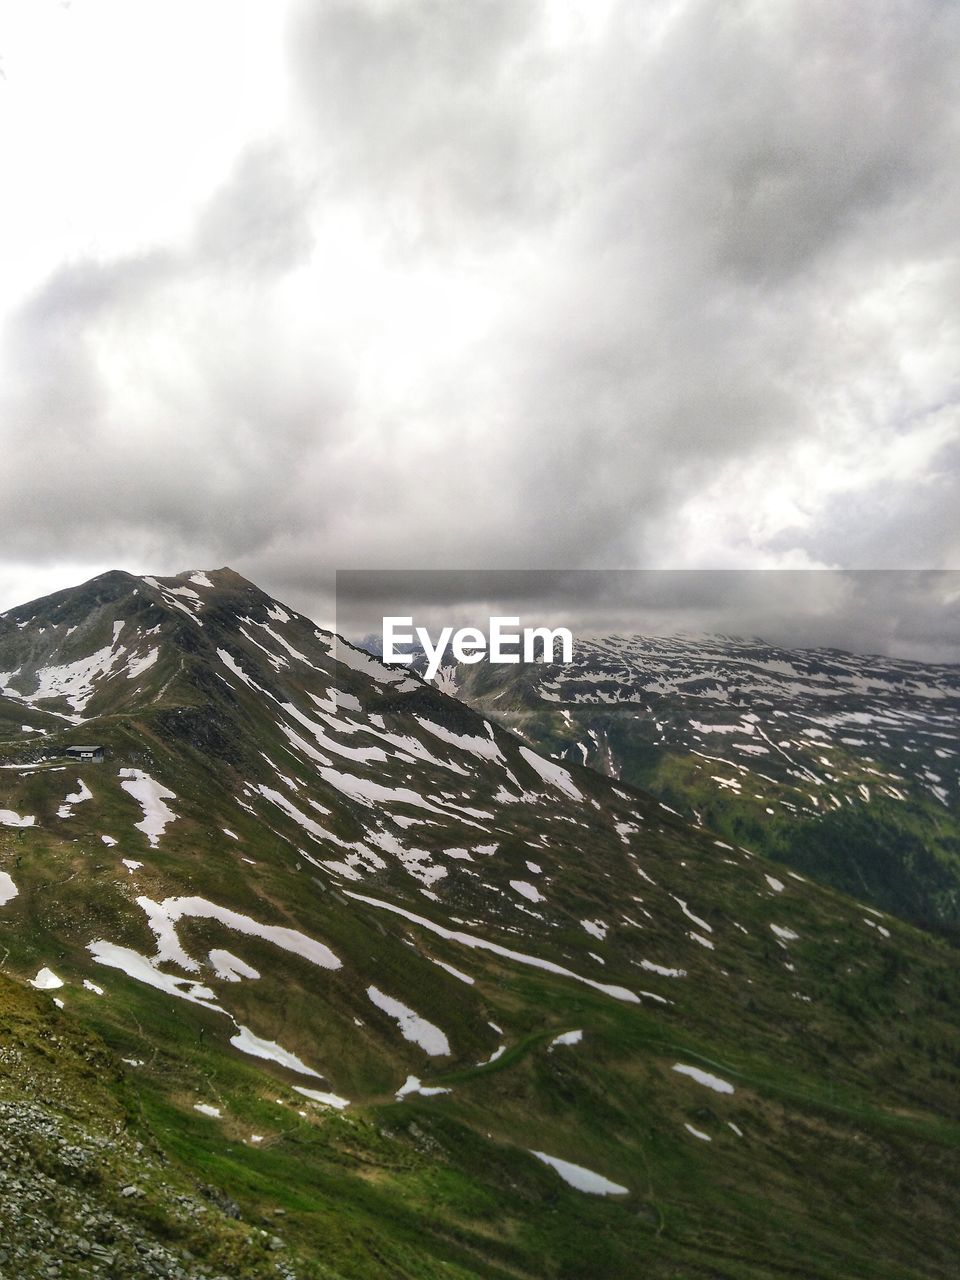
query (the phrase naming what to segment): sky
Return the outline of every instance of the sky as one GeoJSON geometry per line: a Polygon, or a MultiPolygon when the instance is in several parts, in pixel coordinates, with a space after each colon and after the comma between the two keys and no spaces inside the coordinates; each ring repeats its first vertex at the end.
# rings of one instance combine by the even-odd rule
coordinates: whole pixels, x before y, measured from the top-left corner
{"type": "Polygon", "coordinates": [[[442,0],[143,0],[0,0],[0,609],[114,568],[158,574],[228,565],[315,618],[326,614],[334,569],[960,569],[960,259],[960,5],[947,0],[442,0]]]}
{"type": "Polygon", "coordinates": [[[577,638],[616,635],[675,636],[730,636],[791,649],[829,648],[923,663],[960,664],[960,570],[828,570],[763,568],[708,570],[350,570],[337,572],[334,630],[373,652],[381,652],[388,630],[385,619],[393,618],[390,634],[411,635],[423,627],[435,646],[445,628],[473,627],[489,638],[494,617],[514,619],[500,629],[513,634],[527,627],[565,627],[577,638]]]}

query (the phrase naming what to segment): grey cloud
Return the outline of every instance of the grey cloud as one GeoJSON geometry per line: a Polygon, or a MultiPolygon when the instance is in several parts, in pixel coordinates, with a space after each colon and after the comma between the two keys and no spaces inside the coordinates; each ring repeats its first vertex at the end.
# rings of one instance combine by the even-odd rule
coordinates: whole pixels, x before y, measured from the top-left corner
{"type": "Polygon", "coordinates": [[[299,473],[299,459],[310,448],[320,447],[343,411],[344,383],[330,374],[315,352],[300,357],[276,346],[257,281],[279,279],[309,252],[308,204],[282,146],[263,142],[245,151],[227,181],[203,209],[195,232],[181,244],[113,258],[83,260],[58,267],[10,319],[3,336],[9,376],[0,399],[10,498],[0,512],[0,527],[8,556],[45,557],[65,546],[99,560],[158,557],[168,566],[184,555],[191,564],[241,556],[269,540],[277,523],[290,531],[317,523],[299,473]]]}
{"type": "MultiPolygon", "coordinates": [[[[755,465],[791,472],[800,445],[813,449],[809,518],[766,535],[744,532],[735,547],[754,559],[795,551],[827,564],[953,564],[960,555],[953,516],[958,453],[946,449],[893,485],[830,484],[829,463],[920,430],[931,403],[954,396],[958,333],[946,323],[957,288],[949,257],[960,215],[957,90],[960,8],[934,0],[888,0],[614,4],[606,27],[566,45],[546,30],[551,6],[531,1],[338,0],[299,8],[287,41],[294,114],[272,137],[249,144],[178,242],[58,266],[11,322],[4,339],[10,376],[1,401],[9,500],[0,515],[7,553],[44,560],[70,551],[153,558],[157,570],[228,561],[275,592],[322,609],[335,565],[599,566],[670,563],[677,514],[727,487],[732,522],[766,496],[743,479],[755,465]],[[465,312],[485,298],[491,314],[456,345],[384,371],[361,326],[340,317],[358,299],[327,296],[310,263],[335,257],[338,227],[361,228],[378,269],[409,273],[412,312],[421,265],[443,273],[449,294],[432,305],[465,312]]],[[[706,521],[685,562],[728,562],[706,521]]],[[[377,329],[376,296],[362,271],[355,291],[377,329]]]]}
{"type": "Polygon", "coordinates": [[[384,615],[410,616],[436,636],[443,626],[475,625],[486,631],[491,616],[520,616],[522,625],[565,625],[578,634],[630,634],[663,635],[704,632],[760,639],[787,647],[845,649],[922,661],[960,662],[960,572],[914,571],[584,571],[462,572],[340,572],[336,583],[337,629],[350,636],[379,634],[384,615]]]}
{"type": "Polygon", "coordinates": [[[250,276],[281,274],[307,258],[314,240],[310,222],[312,178],[297,172],[288,150],[274,140],[250,145],[225,184],[216,191],[201,215],[195,234],[195,256],[198,269],[228,269],[250,276]]]}
{"type": "Polygon", "coordinates": [[[848,239],[886,230],[869,224],[905,217],[936,220],[945,180],[955,186],[950,158],[959,137],[955,90],[960,14],[954,5],[893,0],[878,5],[865,0],[840,6],[828,2],[716,5],[702,0],[682,7],[638,89],[635,116],[639,128],[628,133],[618,159],[651,187],[655,221],[670,235],[670,224],[720,268],[748,281],[778,282],[830,255],[848,239]],[[933,208],[915,208],[922,196],[935,197],[933,208]]]}
{"type": "Polygon", "coordinates": [[[844,546],[847,562],[853,564],[869,562],[878,545],[885,547],[887,563],[893,568],[916,569],[929,564],[931,542],[941,548],[940,561],[947,565],[960,562],[960,439],[937,452],[923,485],[887,481],[829,502],[813,531],[788,531],[776,542],[785,546],[804,537],[815,552],[829,552],[838,541],[844,546]]]}
{"type": "MultiPolygon", "coordinates": [[[[608,120],[593,115],[601,155],[594,172],[596,192],[580,201],[583,222],[604,232],[577,257],[559,265],[543,312],[545,341],[515,385],[527,388],[516,417],[544,425],[529,438],[528,491],[550,446],[550,424],[567,450],[550,470],[557,509],[606,509],[612,550],[622,545],[619,530],[632,528],[634,555],[655,537],[650,525],[668,519],[671,506],[726,461],[781,449],[820,426],[810,419],[811,399],[873,369],[880,382],[896,371],[903,335],[897,325],[880,337],[892,345],[885,368],[878,349],[865,350],[857,331],[835,325],[835,313],[878,285],[877,271],[906,261],[928,262],[935,281],[945,232],[944,208],[960,211],[953,160],[959,139],[955,87],[960,11],[936,5],[918,22],[916,6],[773,6],[783,23],[767,22],[756,6],[685,5],[652,59],[638,37],[630,44],[631,11],[621,9],[620,64],[638,73],[621,77],[608,120]]],[[[836,560],[848,541],[834,537],[826,558],[836,560]]],[[[945,306],[951,287],[946,277],[938,297],[945,306]]],[[[609,109],[611,93],[604,88],[597,101],[609,109]]],[[[871,554],[883,556],[883,540],[874,540],[871,554]]],[[[865,430],[875,409],[865,404],[865,430]]]]}
{"type": "Polygon", "coordinates": [[[562,148],[537,110],[541,77],[549,79],[552,69],[535,42],[542,5],[531,0],[476,0],[468,5],[422,0],[387,6],[360,0],[336,0],[323,6],[304,5],[290,39],[292,67],[309,114],[320,161],[332,193],[354,188],[375,199],[368,213],[387,222],[396,241],[406,247],[432,247],[494,231],[508,234],[532,215],[559,211],[558,169],[563,159],[562,148]]]}
{"type": "Polygon", "coordinates": [[[19,450],[29,451],[45,442],[53,458],[64,447],[72,451],[94,424],[98,405],[98,381],[86,341],[92,325],[104,323],[122,306],[132,307],[155,288],[169,270],[170,256],[160,251],[111,263],[107,270],[99,263],[84,261],[59,266],[20,310],[4,334],[11,370],[4,406],[4,421],[10,460],[16,462],[19,450]]]}

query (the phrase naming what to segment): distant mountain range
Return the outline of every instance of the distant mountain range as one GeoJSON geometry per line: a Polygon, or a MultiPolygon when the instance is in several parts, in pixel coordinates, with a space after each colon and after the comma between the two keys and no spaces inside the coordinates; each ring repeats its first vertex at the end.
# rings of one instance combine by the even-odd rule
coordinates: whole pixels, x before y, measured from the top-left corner
{"type": "Polygon", "coordinates": [[[716,674],[666,644],[639,703],[630,643],[598,646],[579,671],[477,668],[453,697],[323,631],[228,569],[156,578],[113,572],[0,617],[0,968],[0,1222],[0,1275],[61,1275],[559,1280],[953,1277],[960,1259],[956,1186],[960,1101],[960,983],[955,952],[940,939],[762,855],[771,842],[733,833],[735,812],[755,831],[826,823],[832,813],[911,812],[948,830],[956,800],[956,765],[930,716],[950,713],[949,675],[905,673],[900,691],[839,655],[801,674],[774,653],[716,656],[716,674]],[[102,763],[65,754],[79,746],[104,749],[102,763]]]}
{"type": "Polygon", "coordinates": [[[960,939],[960,669],[824,650],[783,650],[758,641],[713,637],[648,638],[636,636],[578,641],[572,665],[458,666],[443,671],[444,687],[555,758],[581,763],[648,791],[692,821],[905,918],[960,939]]]}

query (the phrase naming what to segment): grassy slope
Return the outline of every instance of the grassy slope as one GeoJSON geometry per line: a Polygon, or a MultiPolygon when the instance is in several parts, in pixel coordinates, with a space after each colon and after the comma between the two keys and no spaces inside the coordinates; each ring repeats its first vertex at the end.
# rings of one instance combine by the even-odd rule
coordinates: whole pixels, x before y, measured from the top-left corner
{"type": "MultiPolygon", "coordinates": [[[[575,705],[569,708],[575,724],[565,723],[558,709],[517,691],[517,699],[503,701],[500,687],[470,674],[463,696],[469,703],[506,726],[522,733],[539,751],[580,760],[574,742],[588,742],[588,765],[654,795],[692,820],[695,816],[718,834],[759,851],[821,881],[951,939],[960,941],[960,818],[920,789],[910,789],[905,802],[895,802],[875,792],[876,771],[851,751],[831,743],[831,758],[842,783],[837,789],[848,800],[841,810],[791,812],[781,806],[783,798],[796,803],[806,790],[753,773],[750,786],[740,793],[718,786],[712,775],[732,772],[673,745],[663,744],[652,720],[638,715],[630,706],[575,705]],[[871,801],[865,804],[856,790],[861,783],[872,790],[871,801]],[[585,730],[593,727],[603,745],[592,745],[585,730]]],[[[675,708],[664,705],[663,716],[677,715],[675,708]]],[[[885,764],[894,770],[894,756],[885,764]]]]}
{"type": "MultiPolygon", "coordinates": [[[[355,972],[317,1005],[316,972],[264,944],[244,944],[209,922],[190,924],[180,934],[197,955],[200,938],[234,948],[269,978],[242,988],[256,1031],[302,1054],[358,1104],[342,1115],[305,1102],[289,1087],[296,1078],[231,1052],[221,1019],[93,965],[80,943],[101,933],[150,951],[146,928],[131,929],[129,883],[79,826],[81,811],[110,830],[123,831],[122,794],[110,796],[108,766],[83,772],[100,801],[77,809],[74,839],[5,835],[4,866],[16,860],[21,896],[4,911],[18,920],[7,964],[27,973],[42,960],[74,977],[65,998],[121,1055],[146,1061],[130,1072],[144,1122],[189,1174],[223,1187],[255,1222],[282,1208],[289,1242],[342,1276],[399,1275],[580,1276],[586,1239],[590,1275],[787,1275],[802,1255],[804,1276],[950,1275],[955,1223],[951,1189],[957,1169],[957,1039],[949,1022],[960,1002],[950,953],[925,937],[896,925],[896,951],[880,948],[872,934],[850,935],[845,902],[811,889],[814,903],[793,902],[791,920],[801,934],[834,911],[845,936],[834,955],[799,947],[809,1010],[773,980],[750,992],[764,970],[783,969],[780,948],[760,935],[768,904],[737,903],[738,920],[751,930],[748,947],[721,993],[649,977],[679,1008],[634,1008],[566,982],[424,939],[422,948],[476,974],[477,990],[432,974],[415,1007],[444,1026],[468,1062],[434,1076],[416,1053],[346,1029],[344,1013],[373,1021],[361,989],[370,976],[395,990],[412,960],[400,929],[364,908],[348,913],[327,893],[300,910],[299,923],[348,957],[355,972]],[[524,1154],[532,1146],[601,1170],[634,1191],[624,1204],[579,1195],[524,1154]],[[671,1074],[676,1059],[712,1067],[738,1089],[730,1098],[671,1074]],[[395,1103],[390,1095],[408,1070],[455,1090],[445,1097],[395,1103]],[[488,1055],[472,1005],[503,1027],[511,1050],[488,1068],[468,1066],[488,1055]],[[553,1033],[583,1026],[584,1045],[547,1050],[553,1033]],[[222,1123],[194,1113],[195,1100],[223,1107],[222,1123]],[[84,972],[110,992],[102,999],[76,985],[84,972]],[[871,1257],[875,1238],[883,1238],[888,1264],[871,1257]],[[712,1136],[710,1145],[686,1134],[685,1122],[712,1136]]],[[[222,842],[195,828],[178,833],[193,854],[189,888],[224,899],[222,842]]],[[[260,896],[237,880],[229,905],[265,914],[260,896]]],[[[691,853],[680,825],[665,829],[665,859],[691,853]]],[[[698,867],[701,901],[724,875],[720,865],[698,867]]],[[[244,851],[268,860],[275,851],[250,831],[244,851]]],[[[265,897],[279,895],[265,869],[265,897]]]]}

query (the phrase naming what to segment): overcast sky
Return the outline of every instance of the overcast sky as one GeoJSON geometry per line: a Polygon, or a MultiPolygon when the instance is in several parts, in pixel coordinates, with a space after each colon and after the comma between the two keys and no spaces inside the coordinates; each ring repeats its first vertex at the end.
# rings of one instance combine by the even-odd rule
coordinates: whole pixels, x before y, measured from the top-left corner
{"type": "Polygon", "coordinates": [[[0,0],[0,494],[0,609],[111,567],[161,574],[228,563],[276,595],[319,617],[335,567],[960,568],[960,308],[960,6],[952,0],[382,0],[142,0],[0,0]]]}
{"type": "Polygon", "coordinates": [[[924,662],[960,664],[960,571],[765,569],[754,570],[380,571],[342,571],[337,574],[335,630],[363,646],[379,652],[386,617],[410,617],[411,624],[393,623],[394,634],[409,634],[421,626],[436,645],[444,628],[474,627],[489,635],[492,617],[520,618],[519,625],[504,628],[512,632],[528,626],[567,627],[575,636],[703,634],[755,638],[786,648],[835,648],[924,662]]]}

